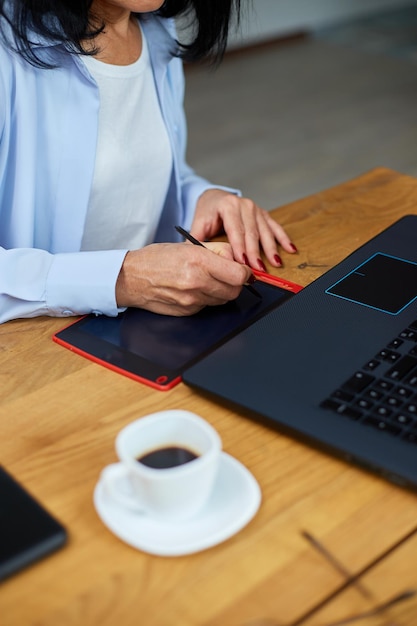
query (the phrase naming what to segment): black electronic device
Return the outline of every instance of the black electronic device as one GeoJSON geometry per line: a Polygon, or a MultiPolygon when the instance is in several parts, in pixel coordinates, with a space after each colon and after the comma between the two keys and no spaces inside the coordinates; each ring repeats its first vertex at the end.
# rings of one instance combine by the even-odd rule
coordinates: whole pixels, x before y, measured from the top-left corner
{"type": "Polygon", "coordinates": [[[0,580],[4,579],[34,562],[42,558],[63,546],[67,538],[67,532],[60,522],[53,517],[13,476],[0,465],[0,580]]]}
{"type": "Polygon", "coordinates": [[[187,370],[183,378],[185,383],[222,401],[232,402],[247,415],[363,467],[367,468],[398,484],[417,490],[417,215],[408,215],[399,220],[362,246],[301,291],[187,370]]]}
{"type": "Polygon", "coordinates": [[[183,373],[189,367],[273,309],[281,304],[299,290],[300,286],[261,272],[257,272],[256,290],[262,298],[253,295],[248,289],[243,289],[238,298],[223,305],[206,307],[195,315],[180,317],[156,314],[142,309],[130,308],[116,317],[89,315],[68,326],[54,335],[53,339],[58,343],[106,367],[160,390],[169,390],[181,381],[183,373]]]}

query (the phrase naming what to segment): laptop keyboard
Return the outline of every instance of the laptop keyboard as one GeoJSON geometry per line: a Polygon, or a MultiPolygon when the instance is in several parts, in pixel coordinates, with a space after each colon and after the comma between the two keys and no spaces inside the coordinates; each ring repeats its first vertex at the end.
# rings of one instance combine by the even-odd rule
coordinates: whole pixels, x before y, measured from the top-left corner
{"type": "Polygon", "coordinates": [[[417,444],[417,319],[374,356],[319,405],[324,408],[352,420],[363,423],[380,431],[405,440],[412,444],[417,444]]]}

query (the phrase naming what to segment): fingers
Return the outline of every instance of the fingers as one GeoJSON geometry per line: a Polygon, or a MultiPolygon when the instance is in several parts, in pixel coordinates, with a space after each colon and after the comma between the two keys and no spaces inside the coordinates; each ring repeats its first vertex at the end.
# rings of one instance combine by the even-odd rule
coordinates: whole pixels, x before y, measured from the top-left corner
{"type": "Polygon", "coordinates": [[[250,199],[241,197],[220,189],[209,189],[201,195],[198,201],[192,229],[193,235],[203,241],[216,235],[223,229],[230,243],[236,261],[264,271],[266,269],[261,256],[262,250],[271,265],[275,267],[282,267],[282,253],[279,249],[279,245],[287,253],[293,254],[297,251],[283,227],[272,218],[268,211],[261,208],[250,199]]]}
{"type": "MultiPolygon", "coordinates": [[[[259,241],[267,259],[274,267],[281,267],[283,264],[282,255],[278,248],[277,243],[287,252],[292,254],[297,251],[283,227],[273,219],[267,211],[259,211],[257,225],[258,223],[259,241]]],[[[250,248],[251,243],[250,240],[247,244],[249,252],[249,258],[252,259],[250,248]]],[[[259,246],[256,247],[258,252],[259,246]]]]}
{"type": "Polygon", "coordinates": [[[283,227],[274,220],[267,211],[262,209],[249,199],[233,197],[230,201],[228,210],[224,212],[224,227],[233,251],[236,260],[250,265],[251,267],[265,271],[265,267],[261,255],[262,249],[271,265],[278,267],[283,266],[282,257],[278,249],[278,244],[287,252],[292,254],[297,251],[283,227]]]}
{"type": "Polygon", "coordinates": [[[225,197],[231,195],[219,189],[209,189],[202,194],[198,200],[192,225],[191,230],[192,235],[201,241],[206,241],[217,235],[221,232],[223,224],[223,219],[221,213],[218,208],[222,203],[225,197]]]}

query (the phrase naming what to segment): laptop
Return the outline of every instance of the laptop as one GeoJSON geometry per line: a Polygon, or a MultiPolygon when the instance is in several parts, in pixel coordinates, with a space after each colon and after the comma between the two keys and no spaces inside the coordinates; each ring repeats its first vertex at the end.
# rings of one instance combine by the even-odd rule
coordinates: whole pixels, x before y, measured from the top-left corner
{"type": "Polygon", "coordinates": [[[394,483],[413,489],[417,489],[417,216],[408,215],[393,224],[301,291],[188,369],[183,376],[185,384],[221,402],[229,403],[241,413],[362,467],[376,472],[394,483]]]}

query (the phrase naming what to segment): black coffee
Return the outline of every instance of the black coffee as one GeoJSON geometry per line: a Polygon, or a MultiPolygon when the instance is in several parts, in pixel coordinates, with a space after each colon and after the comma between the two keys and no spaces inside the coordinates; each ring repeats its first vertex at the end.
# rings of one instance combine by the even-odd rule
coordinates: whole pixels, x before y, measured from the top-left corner
{"type": "Polygon", "coordinates": [[[197,458],[198,454],[188,449],[175,446],[170,446],[168,447],[162,448],[150,451],[137,459],[137,461],[149,467],[157,469],[167,469],[185,464],[197,458]]]}

